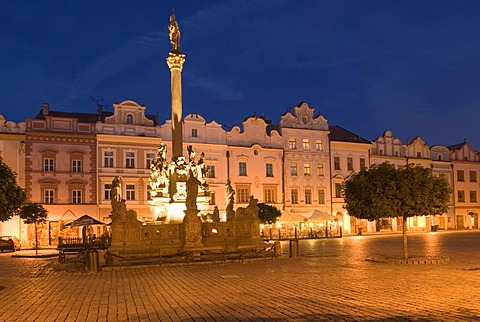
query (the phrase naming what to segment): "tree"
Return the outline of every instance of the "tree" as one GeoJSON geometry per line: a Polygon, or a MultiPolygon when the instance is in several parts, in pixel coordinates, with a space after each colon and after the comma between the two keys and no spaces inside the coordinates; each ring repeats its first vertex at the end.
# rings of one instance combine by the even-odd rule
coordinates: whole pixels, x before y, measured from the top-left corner
{"type": "Polygon", "coordinates": [[[271,224],[276,222],[281,215],[281,211],[277,208],[274,206],[269,205],[264,203],[258,203],[257,205],[259,208],[259,218],[261,223],[264,224],[271,224]]]}
{"type": "Polygon", "coordinates": [[[23,219],[25,224],[35,224],[35,245],[36,255],[38,255],[38,224],[46,222],[46,219],[48,215],[48,211],[41,205],[36,203],[31,203],[27,204],[24,204],[20,210],[19,216],[23,219]]]}
{"type": "Polygon", "coordinates": [[[344,188],[346,208],[350,215],[361,219],[374,220],[387,217],[402,217],[403,221],[402,231],[403,235],[403,258],[408,260],[408,249],[406,229],[407,225],[407,218],[415,216],[437,215],[448,211],[448,204],[451,192],[449,184],[445,177],[433,177],[431,170],[417,165],[409,165],[405,167],[396,169],[393,165],[386,163],[374,165],[369,169],[363,169],[345,181],[344,188]]]}
{"type": "Polygon", "coordinates": [[[24,189],[17,185],[16,178],[16,174],[5,164],[1,158],[0,159],[0,221],[6,221],[11,219],[15,215],[26,199],[26,195],[24,189]]]}

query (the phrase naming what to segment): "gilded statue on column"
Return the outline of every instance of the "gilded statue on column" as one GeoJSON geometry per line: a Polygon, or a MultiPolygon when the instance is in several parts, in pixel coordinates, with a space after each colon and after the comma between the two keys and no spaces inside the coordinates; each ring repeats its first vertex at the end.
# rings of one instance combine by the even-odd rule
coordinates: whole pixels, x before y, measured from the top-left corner
{"type": "Polygon", "coordinates": [[[169,33],[169,35],[170,41],[172,45],[172,49],[171,52],[173,53],[180,54],[180,30],[176,19],[174,13],[170,16],[169,33]]]}

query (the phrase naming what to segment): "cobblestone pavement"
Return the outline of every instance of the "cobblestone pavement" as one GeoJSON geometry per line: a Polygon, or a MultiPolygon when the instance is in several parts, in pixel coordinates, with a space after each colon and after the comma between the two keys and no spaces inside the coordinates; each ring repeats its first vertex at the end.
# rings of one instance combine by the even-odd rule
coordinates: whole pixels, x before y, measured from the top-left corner
{"type": "Polygon", "coordinates": [[[480,232],[411,234],[409,238],[411,254],[417,256],[445,255],[451,258],[451,263],[432,265],[400,265],[365,262],[367,256],[401,255],[401,236],[363,236],[326,240],[302,241],[300,245],[301,258],[295,259],[281,259],[235,263],[162,267],[134,268],[96,273],[56,271],[52,269],[53,259],[12,258],[10,254],[0,254],[0,321],[241,321],[480,321],[480,232]]]}

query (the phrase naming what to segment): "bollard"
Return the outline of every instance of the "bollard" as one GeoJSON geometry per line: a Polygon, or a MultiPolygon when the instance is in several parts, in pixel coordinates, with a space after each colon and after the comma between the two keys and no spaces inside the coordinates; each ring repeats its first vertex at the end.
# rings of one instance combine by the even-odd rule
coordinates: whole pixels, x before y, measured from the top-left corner
{"type": "Polygon", "coordinates": [[[289,241],[289,258],[297,258],[299,254],[299,240],[297,239],[292,239],[290,240],[289,241]]]}
{"type": "Polygon", "coordinates": [[[281,252],[281,245],[280,241],[275,241],[274,243],[275,253],[275,257],[281,257],[282,253],[281,252]]]}
{"type": "Polygon", "coordinates": [[[87,251],[87,256],[86,260],[87,266],[87,270],[90,272],[99,272],[99,268],[98,253],[96,250],[89,250],[91,251],[87,251]]]}

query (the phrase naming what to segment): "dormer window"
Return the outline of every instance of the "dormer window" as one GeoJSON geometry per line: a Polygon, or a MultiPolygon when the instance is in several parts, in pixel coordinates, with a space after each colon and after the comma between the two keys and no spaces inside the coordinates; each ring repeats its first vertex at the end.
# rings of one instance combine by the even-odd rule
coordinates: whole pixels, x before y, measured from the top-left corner
{"type": "Polygon", "coordinates": [[[194,137],[198,137],[198,130],[196,129],[192,129],[191,132],[191,136],[194,137]]]}
{"type": "Polygon", "coordinates": [[[129,124],[133,124],[133,115],[131,114],[127,114],[126,119],[126,123],[129,124]]]}

